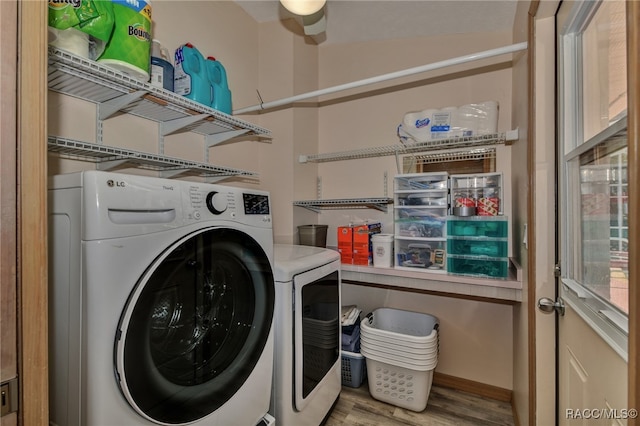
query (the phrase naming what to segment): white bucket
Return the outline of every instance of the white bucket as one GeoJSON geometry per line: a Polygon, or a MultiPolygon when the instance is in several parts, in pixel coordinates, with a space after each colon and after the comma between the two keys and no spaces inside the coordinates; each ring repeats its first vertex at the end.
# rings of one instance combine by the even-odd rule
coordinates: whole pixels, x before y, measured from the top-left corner
{"type": "Polygon", "coordinates": [[[393,234],[372,234],[373,258],[373,263],[374,267],[392,267],[393,253],[393,244],[394,238],[393,234]]]}

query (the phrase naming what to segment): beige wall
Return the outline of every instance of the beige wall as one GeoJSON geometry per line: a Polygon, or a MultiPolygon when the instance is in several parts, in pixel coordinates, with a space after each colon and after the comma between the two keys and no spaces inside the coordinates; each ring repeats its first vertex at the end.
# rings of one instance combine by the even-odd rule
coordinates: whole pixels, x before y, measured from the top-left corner
{"type": "MultiPolygon", "coordinates": [[[[337,198],[393,195],[393,177],[397,172],[394,157],[319,164],[298,164],[298,155],[352,149],[397,143],[395,131],[405,112],[489,100],[498,100],[500,104],[499,131],[512,128],[511,106],[512,72],[505,58],[497,58],[348,92],[320,100],[320,108],[308,107],[285,108],[259,115],[246,115],[242,118],[270,129],[274,135],[271,141],[253,141],[225,144],[210,149],[210,163],[256,171],[261,175],[259,182],[233,181],[229,184],[267,189],[272,193],[275,242],[297,242],[296,225],[308,223],[326,223],[330,225],[328,245],[335,245],[335,225],[369,219],[383,221],[386,231],[392,232],[392,215],[368,210],[329,211],[320,215],[291,205],[292,200],[316,198],[319,189],[323,198],[337,198]]],[[[178,8],[175,3],[157,2],[153,4],[154,34],[170,51],[187,41],[193,43],[206,55],[214,55],[226,66],[235,109],[258,103],[256,91],[267,101],[359,79],[510,44],[511,33],[462,35],[339,46],[317,47],[279,23],[257,25],[238,7],[230,2],[181,2],[178,8]],[[184,22],[189,22],[189,33],[185,35],[184,22]]],[[[384,293],[358,288],[345,291],[345,302],[353,302],[371,307],[389,306],[432,313],[439,317],[443,325],[442,356],[437,371],[509,389],[513,387],[513,334],[511,306],[389,291],[384,293]]],[[[90,141],[95,140],[95,109],[91,104],[54,94],[50,99],[50,133],[90,141]]],[[[118,116],[105,122],[105,144],[154,152],[158,150],[157,125],[134,117],[118,116]]],[[[165,137],[165,153],[201,161],[203,157],[203,137],[186,133],[165,137]]],[[[84,163],[54,161],[52,173],[93,167],[84,163]]],[[[509,172],[510,148],[501,148],[499,166],[509,172]]],[[[505,204],[509,203],[510,194],[505,194],[505,204]]]]}
{"type": "Polygon", "coordinates": [[[386,307],[430,314],[438,318],[440,325],[440,346],[438,364],[435,371],[441,373],[507,389],[512,389],[512,374],[513,354],[511,344],[512,324],[510,320],[512,313],[512,306],[419,294],[373,288],[367,288],[356,285],[343,285],[342,296],[344,305],[357,304],[363,311],[363,315],[382,307],[386,307]]]}
{"type": "MultiPolygon", "coordinates": [[[[504,63],[505,58],[496,58],[378,84],[328,96],[321,100],[319,136],[319,152],[337,152],[398,143],[396,129],[406,112],[498,99],[500,104],[499,131],[512,130],[511,96],[512,88],[512,65],[504,63]]],[[[437,315],[442,325],[440,359],[435,371],[508,389],[513,389],[513,310],[510,306],[348,285],[343,289],[343,304],[359,304],[366,313],[380,307],[392,307],[437,315]]],[[[320,87],[328,87],[511,44],[511,33],[460,35],[327,46],[320,46],[320,87]]],[[[398,173],[394,156],[318,164],[318,170],[323,198],[393,197],[393,176],[398,173]]],[[[319,222],[329,225],[328,246],[336,246],[336,226],[368,220],[383,222],[383,232],[393,233],[393,208],[387,214],[369,209],[325,211],[319,215],[319,222]]],[[[511,155],[510,148],[502,147],[498,154],[498,167],[509,180],[511,155]]],[[[505,205],[510,204],[511,185],[507,186],[505,205]]],[[[307,197],[313,198],[316,193],[310,192],[307,197]]]]}
{"type": "MultiPolygon", "coordinates": [[[[300,153],[317,153],[318,137],[318,113],[316,108],[283,108],[260,116],[260,124],[273,132],[272,142],[261,147],[261,184],[271,192],[274,215],[274,238],[277,243],[297,243],[297,225],[305,223],[317,223],[317,214],[306,211],[297,211],[292,202],[310,194],[315,194],[317,167],[313,165],[301,166],[296,159],[300,153]]],[[[265,102],[315,90],[318,83],[318,60],[317,47],[291,31],[297,31],[295,22],[289,21],[286,26],[276,23],[260,24],[260,42],[259,46],[260,68],[260,92],[265,102]]]]}
{"type": "MultiPolygon", "coordinates": [[[[324,99],[320,112],[320,152],[331,152],[399,144],[396,131],[405,113],[430,108],[438,108],[495,99],[500,103],[499,130],[504,131],[511,129],[511,69],[504,56],[380,83],[331,95],[330,99],[324,99]]],[[[503,33],[487,34],[458,35],[327,46],[320,47],[320,87],[330,87],[476,52],[511,44],[511,35],[503,33]]],[[[393,176],[399,172],[394,156],[369,159],[322,163],[318,166],[323,198],[379,197],[393,196],[393,176]]],[[[320,216],[320,221],[329,225],[328,245],[336,245],[335,226],[366,220],[381,220],[386,231],[393,232],[393,213],[384,214],[371,210],[324,211],[320,216]]],[[[503,169],[509,165],[508,154],[504,154],[503,169]]],[[[503,204],[509,205],[510,187],[503,204]]]]}

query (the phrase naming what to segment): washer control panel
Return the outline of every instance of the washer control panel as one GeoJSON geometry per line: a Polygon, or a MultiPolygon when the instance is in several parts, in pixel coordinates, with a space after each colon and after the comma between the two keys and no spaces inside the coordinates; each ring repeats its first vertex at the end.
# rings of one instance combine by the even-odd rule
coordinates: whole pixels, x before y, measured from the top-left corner
{"type": "Polygon", "coordinates": [[[260,191],[247,192],[243,189],[211,184],[188,183],[184,185],[183,193],[186,197],[187,211],[187,219],[198,221],[214,217],[221,219],[233,220],[262,227],[271,227],[270,200],[268,192],[260,191]]]}
{"type": "Polygon", "coordinates": [[[270,213],[269,197],[265,194],[247,193],[243,193],[242,196],[243,197],[244,213],[248,215],[269,215],[270,213]]]}
{"type": "Polygon", "coordinates": [[[209,211],[215,215],[219,215],[226,211],[228,206],[228,202],[224,194],[217,191],[210,191],[206,196],[206,205],[209,211]]]}

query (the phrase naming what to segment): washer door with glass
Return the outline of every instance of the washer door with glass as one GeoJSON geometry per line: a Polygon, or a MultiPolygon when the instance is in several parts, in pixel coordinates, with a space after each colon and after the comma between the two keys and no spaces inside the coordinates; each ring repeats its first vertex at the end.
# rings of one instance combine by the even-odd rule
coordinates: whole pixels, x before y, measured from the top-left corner
{"type": "Polygon", "coordinates": [[[116,375],[121,391],[131,406],[142,416],[159,424],[184,424],[196,421],[214,412],[234,395],[251,374],[262,354],[270,332],[274,303],[274,286],[272,269],[268,257],[256,241],[242,232],[223,228],[209,228],[182,238],[171,247],[150,266],[134,288],[121,317],[115,344],[116,375]]]}

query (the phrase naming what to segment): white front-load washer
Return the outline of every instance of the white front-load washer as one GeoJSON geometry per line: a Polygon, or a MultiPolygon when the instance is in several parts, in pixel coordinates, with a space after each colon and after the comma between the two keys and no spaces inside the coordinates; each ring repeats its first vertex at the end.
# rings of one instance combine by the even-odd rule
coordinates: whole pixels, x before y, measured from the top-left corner
{"type": "Polygon", "coordinates": [[[269,407],[273,360],[272,321],[275,303],[271,206],[268,193],[211,184],[93,171],[51,177],[49,193],[50,262],[50,421],[61,426],[228,425],[251,426],[264,422],[269,407]]]}
{"type": "Polygon", "coordinates": [[[280,426],[319,426],[327,416],[341,391],[341,360],[340,356],[341,338],[341,295],[340,254],[333,250],[309,246],[274,244],[274,270],[276,290],[276,307],[274,321],[275,340],[274,379],[270,412],[280,426]]]}

